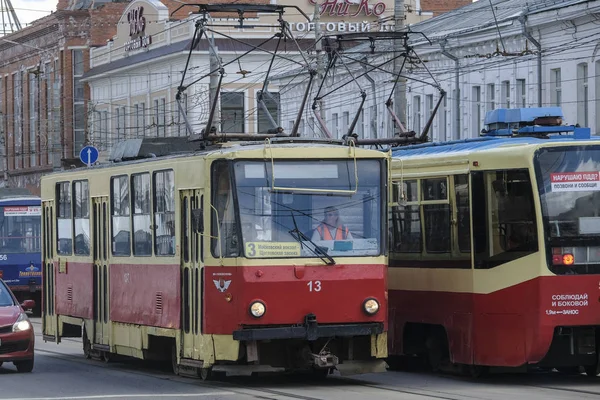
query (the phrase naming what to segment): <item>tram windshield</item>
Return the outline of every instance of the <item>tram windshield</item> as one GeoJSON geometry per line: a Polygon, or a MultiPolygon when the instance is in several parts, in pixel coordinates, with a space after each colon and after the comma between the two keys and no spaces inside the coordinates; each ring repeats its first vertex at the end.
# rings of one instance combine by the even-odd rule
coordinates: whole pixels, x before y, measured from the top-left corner
{"type": "Polygon", "coordinates": [[[583,240],[595,237],[600,237],[600,146],[578,146],[576,147],[561,147],[545,148],[539,151],[535,159],[543,215],[546,227],[546,235],[559,244],[564,239],[569,242],[564,245],[574,245],[573,240],[583,240]]]}
{"type": "Polygon", "coordinates": [[[41,241],[40,237],[41,229],[41,206],[0,206],[0,242],[3,253],[36,253],[41,251],[41,241]]]}
{"type": "Polygon", "coordinates": [[[373,256],[381,254],[382,216],[381,176],[382,164],[379,160],[320,160],[313,163],[305,161],[275,161],[273,165],[269,162],[259,161],[239,161],[234,163],[235,186],[242,243],[238,251],[249,258],[331,257],[340,256],[373,256]],[[274,164],[276,182],[272,181],[274,164]]]}

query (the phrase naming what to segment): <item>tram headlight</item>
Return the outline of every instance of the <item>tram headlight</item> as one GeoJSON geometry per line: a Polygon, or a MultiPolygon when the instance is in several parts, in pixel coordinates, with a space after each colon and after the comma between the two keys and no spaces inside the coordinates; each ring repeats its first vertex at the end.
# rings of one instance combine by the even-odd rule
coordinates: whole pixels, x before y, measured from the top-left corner
{"type": "Polygon", "coordinates": [[[372,298],[368,298],[363,304],[363,308],[365,312],[369,315],[373,315],[377,313],[378,312],[380,307],[379,303],[376,299],[372,298]]]}
{"type": "Polygon", "coordinates": [[[265,313],[266,312],[266,308],[265,304],[260,301],[256,301],[251,304],[249,309],[250,313],[253,317],[258,318],[262,317],[265,313]]]}
{"type": "Polygon", "coordinates": [[[22,313],[18,318],[16,322],[13,324],[12,329],[13,332],[20,332],[29,330],[32,327],[30,322],[26,314],[22,313]]]}

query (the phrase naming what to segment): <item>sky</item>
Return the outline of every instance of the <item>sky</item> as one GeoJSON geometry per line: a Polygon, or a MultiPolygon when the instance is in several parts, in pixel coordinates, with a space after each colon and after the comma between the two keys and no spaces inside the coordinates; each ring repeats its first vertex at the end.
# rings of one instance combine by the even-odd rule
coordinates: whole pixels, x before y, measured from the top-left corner
{"type": "Polygon", "coordinates": [[[33,21],[48,15],[54,10],[55,12],[58,0],[10,0],[13,7],[22,26],[26,26],[33,21]]]}

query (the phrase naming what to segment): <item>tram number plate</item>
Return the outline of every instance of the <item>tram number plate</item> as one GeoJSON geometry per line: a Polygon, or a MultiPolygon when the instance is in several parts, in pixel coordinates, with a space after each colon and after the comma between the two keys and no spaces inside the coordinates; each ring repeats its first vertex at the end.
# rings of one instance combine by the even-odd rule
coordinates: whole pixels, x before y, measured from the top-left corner
{"type": "Polygon", "coordinates": [[[321,281],[317,281],[319,280],[315,281],[310,281],[307,283],[308,289],[309,287],[309,292],[320,292],[322,288],[321,283],[321,281]]]}

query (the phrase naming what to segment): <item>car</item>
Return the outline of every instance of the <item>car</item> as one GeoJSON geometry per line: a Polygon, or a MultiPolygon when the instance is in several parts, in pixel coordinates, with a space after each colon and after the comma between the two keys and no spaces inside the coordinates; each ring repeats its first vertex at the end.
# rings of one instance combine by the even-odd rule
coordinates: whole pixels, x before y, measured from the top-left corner
{"type": "Polygon", "coordinates": [[[36,306],[34,300],[26,300],[20,305],[15,296],[1,278],[0,281],[0,366],[5,362],[12,362],[16,367],[19,372],[32,372],[34,365],[34,351],[35,337],[33,327],[24,309],[30,309],[36,306]]]}

